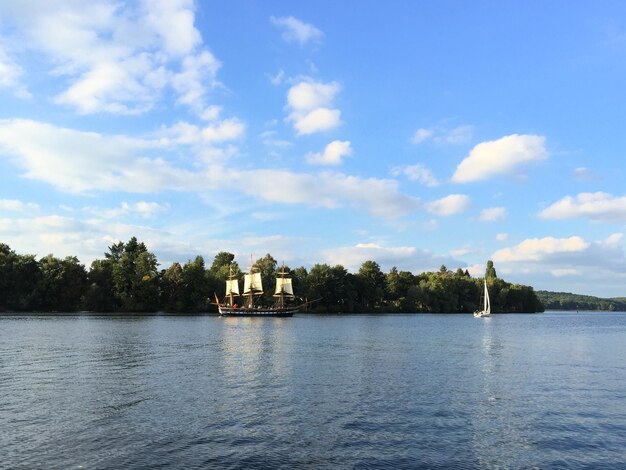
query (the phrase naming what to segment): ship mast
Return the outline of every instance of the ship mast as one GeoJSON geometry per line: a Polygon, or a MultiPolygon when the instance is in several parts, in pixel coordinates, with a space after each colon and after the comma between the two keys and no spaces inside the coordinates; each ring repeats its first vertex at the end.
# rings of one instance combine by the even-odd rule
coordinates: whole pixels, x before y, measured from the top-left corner
{"type": "Polygon", "coordinates": [[[259,295],[263,294],[262,281],[260,272],[254,272],[253,270],[252,255],[251,260],[249,272],[245,274],[244,279],[244,291],[243,295],[247,298],[246,307],[250,308],[254,307],[253,299],[255,295],[259,295]]]}
{"type": "Polygon", "coordinates": [[[277,307],[281,309],[285,307],[285,297],[290,298],[294,298],[292,283],[292,279],[285,277],[286,275],[284,266],[284,262],[283,264],[280,273],[277,273],[276,282],[276,287],[274,297],[278,297],[277,307]]]}
{"type": "Polygon", "coordinates": [[[234,304],[234,297],[239,295],[239,286],[238,281],[232,271],[232,265],[230,265],[229,274],[228,278],[226,281],[226,294],[229,300],[229,305],[231,308],[234,304]]]}

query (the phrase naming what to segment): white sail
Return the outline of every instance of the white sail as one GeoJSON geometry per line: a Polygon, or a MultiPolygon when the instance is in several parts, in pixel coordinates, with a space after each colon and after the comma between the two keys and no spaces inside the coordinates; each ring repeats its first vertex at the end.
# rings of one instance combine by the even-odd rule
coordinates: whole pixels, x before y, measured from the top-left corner
{"type": "Polygon", "coordinates": [[[260,273],[246,273],[244,279],[244,295],[253,294],[263,294],[261,275],[260,273]]]}
{"type": "Polygon", "coordinates": [[[490,316],[491,312],[490,298],[489,295],[486,278],[485,277],[484,282],[483,306],[483,309],[474,313],[474,317],[483,317],[490,316]]]}
{"type": "Polygon", "coordinates": [[[293,289],[292,284],[292,278],[276,277],[276,287],[274,296],[278,296],[283,295],[289,297],[294,297],[293,289]]]}
{"type": "Polygon", "coordinates": [[[238,280],[236,279],[228,279],[230,280],[226,280],[226,296],[233,295],[239,295],[239,287],[238,280]]]}
{"type": "Polygon", "coordinates": [[[490,315],[491,311],[490,300],[486,279],[485,278],[484,285],[484,292],[485,302],[484,311],[486,315],[490,315]]]}

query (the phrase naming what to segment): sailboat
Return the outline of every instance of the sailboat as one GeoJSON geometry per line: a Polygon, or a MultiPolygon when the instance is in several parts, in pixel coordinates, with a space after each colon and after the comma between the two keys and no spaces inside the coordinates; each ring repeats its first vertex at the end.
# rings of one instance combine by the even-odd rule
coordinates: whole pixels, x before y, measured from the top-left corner
{"type": "Polygon", "coordinates": [[[235,297],[239,295],[239,287],[237,278],[231,274],[226,281],[226,292],[224,300],[221,303],[215,293],[215,297],[220,316],[251,316],[274,317],[290,317],[297,313],[302,306],[307,304],[295,306],[289,306],[286,301],[295,298],[292,285],[292,279],[287,277],[283,267],[280,273],[277,274],[276,283],[276,287],[274,296],[277,300],[276,304],[270,307],[265,307],[257,305],[257,300],[263,293],[261,273],[256,270],[255,272],[251,262],[250,270],[244,275],[244,290],[242,295],[244,300],[243,305],[239,306],[235,301],[235,297]]]}
{"type": "Polygon", "coordinates": [[[491,308],[488,288],[487,287],[487,283],[486,278],[484,280],[483,309],[478,311],[474,312],[474,317],[486,317],[491,315],[491,308]]]}

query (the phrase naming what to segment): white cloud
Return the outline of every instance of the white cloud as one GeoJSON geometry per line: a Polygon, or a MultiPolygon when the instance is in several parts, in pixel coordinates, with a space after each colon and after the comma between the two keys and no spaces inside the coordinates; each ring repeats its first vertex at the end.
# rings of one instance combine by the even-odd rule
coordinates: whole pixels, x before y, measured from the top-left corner
{"type": "Polygon", "coordinates": [[[430,129],[420,128],[414,134],[412,138],[412,142],[416,144],[422,143],[432,136],[434,132],[430,129]]]}
{"type": "Polygon", "coordinates": [[[604,192],[597,192],[595,193],[581,193],[574,197],[567,196],[551,205],[545,209],[539,214],[541,218],[550,219],[587,218],[594,221],[611,222],[621,222],[626,221],[626,196],[616,197],[604,192]]]}
{"type": "Polygon", "coordinates": [[[202,41],[200,33],[194,26],[195,17],[193,0],[143,0],[143,6],[146,13],[145,22],[161,37],[164,51],[169,55],[176,57],[183,57],[191,53],[202,41]]]}
{"type": "Polygon", "coordinates": [[[0,121],[0,149],[6,155],[11,157],[19,167],[24,169],[24,177],[46,182],[62,190],[70,192],[82,192],[94,189],[107,190],[122,190],[132,192],[149,192],[166,188],[174,189],[196,184],[197,177],[188,171],[177,169],[162,159],[156,158],[149,159],[141,154],[159,146],[154,142],[122,136],[110,136],[61,128],[35,121],[15,119],[0,121]]]}
{"type": "Polygon", "coordinates": [[[205,108],[201,113],[199,117],[203,120],[208,121],[214,121],[218,119],[222,109],[220,106],[214,105],[210,105],[205,108]]]}
{"type": "Polygon", "coordinates": [[[291,87],[288,92],[287,99],[287,106],[290,111],[288,118],[289,121],[293,122],[294,127],[299,135],[306,135],[314,133],[333,129],[337,127],[341,124],[341,112],[337,109],[332,108],[335,95],[340,91],[340,86],[337,82],[326,83],[307,81],[303,81],[291,87]]]}
{"type": "Polygon", "coordinates": [[[483,209],[480,213],[479,218],[480,221],[490,222],[495,221],[502,220],[507,217],[507,212],[506,208],[502,207],[494,207],[490,208],[483,209]]]}
{"type": "MultiPolygon", "coordinates": [[[[165,190],[192,191],[221,191],[235,187],[252,198],[283,204],[303,204],[315,207],[335,208],[345,206],[352,206],[366,210],[374,216],[391,219],[404,215],[419,208],[419,201],[400,192],[396,180],[369,178],[326,172],[314,174],[300,173],[284,170],[258,169],[232,169],[220,166],[215,160],[214,152],[207,156],[204,167],[200,159],[194,171],[181,168],[163,158],[145,156],[155,151],[165,152],[172,141],[131,139],[123,136],[110,136],[55,127],[51,125],[27,120],[0,121],[0,149],[24,170],[25,177],[49,183],[62,190],[70,192],[82,192],[96,190],[147,193],[165,190]]],[[[197,137],[197,129],[192,126],[188,140],[180,143],[193,143],[197,137]]],[[[225,136],[233,137],[237,133],[223,132],[208,137],[225,136]]],[[[218,149],[218,157],[229,151],[218,149]]]]}
{"type": "Polygon", "coordinates": [[[514,246],[496,251],[491,257],[496,265],[497,273],[506,274],[507,280],[531,285],[538,289],[565,291],[602,296],[623,296],[626,277],[626,258],[621,233],[615,233],[602,240],[590,241],[578,236],[563,238],[548,237],[527,239],[514,246]]]}
{"type": "Polygon", "coordinates": [[[202,114],[205,109],[204,102],[207,88],[213,88],[220,85],[215,78],[221,64],[209,51],[203,51],[198,54],[194,54],[187,56],[183,59],[181,71],[172,75],[172,86],[179,94],[178,102],[187,105],[202,114]]]}
{"type": "Polygon", "coordinates": [[[341,173],[325,172],[315,174],[299,173],[283,170],[260,169],[256,170],[231,170],[213,168],[208,183],[213,187],[228,183],[229,187],[236,186],[243,192],[266,201],[285,204],[304,204],[314,207],[335,208],[349,206],[365,209],[372,215],[388,219],[393,219],[407,214],[418,209],[419,201],[398,191],[397,182],[393,180],[370,178],[362,178],[341,173]]]}
{"type": "Polygon", "coordinates": [[[462,265],[463,263],[448,257],[439,256],[427,251],[409,246],[387,247],[374,243],[359,243],[354,246],[340,247],[323,250],[322,255],[325,262],[331,265],[341,265],[352,272],[356,272],[365,261],[374,259],[380,266],[385,273],[395,265],[399,270],[405,270],[416,273],[437,270],[443,264],[450,266],[462,265]]]}
{"type": "Polygon", "coordinates": [[[349,141],[343,141],[335,140],[326,146],[323,153],[311,153],[306,156],[306,159],[309,164],[318,165],[340,165],[342,162],[342,158],[353,154],[353,150],[349,141]]]}
{"type": "Polygon", "coordinates": [[[283,30],[282,37],[288,42],[298,42],[301,46],[310,41],[318,41],[323,37],[323,33],[313,25],[305,23],[291,16],[287,17],[272,17],[270,19],[273,24],[283,30]]]}
{"type": "Polygon", "coordinates": [[[35,203],[27,203],[19,200],[13,199],[0,199],[0,211],[28,212],[36,211],[39,209],[39,205],[35,203]]]}
{"type": "Polygon", "coordinates": [[[452,216],[466,211],[470,208],[471,202],[470,198],[468,196],[459,194],[453,194],[443,198],[430,202],[425,205],[426,209],[430,212],[442,216],[452,216]]]}
{"type": "Polygon", "coordinates": [[[266,74],[266,75],[270,81],[271,85],[278,86],[282,84],[285,78],[285,73],[282,69],[275,75],[266,74]]]}
{"type": "Polygon", "coordinates": [[[331,130],[337,127],[341,124],[340,111],[336,109],[322,108],[317,108],[301,116],[295,117],[292,115],[294,123],[294,127],[296,128],[298,135],[306,135],[331,130]]]}
{"type": "Polygon", "coordinates": [[[394,176],[405,175],[410,181],[417,181],[428,187],[434,187],[439,185],[440,183],[430,170],[419,164],[418,164],[401,167],[396,167],[392,169],[391,174],[394,176]]]}
{"type": "Polygon", "coordinates": [[[170,208],[168,204],[162,204],[155,202],[138,201],[140,202],[132,203],[123,202],[118,208],[106,209],[91,207],[85,208],[85,210],[99,217],[107,219],[117,219],[123,217],[134,216],[138,216],[143,219],[150,219],[161,213],[168,211],[170,208]]]}
{"type": "MultiPolygon", "coordinates": [[[[164,89],[170,85],[178,94],[178,102],[189,106],[199,113],[205,109],[206,91],[219,85],[215,77],[220,64],[210,52],[203,50],[200,32],[194,26],[195,17],[193,0],[155,1],[147,0],[134,3],[113,2],[108,0],[53,2],[42,0],[33,0],[28,2],[0,4],[0,13],[7,22],[16,23],[15,32],[12,42],[27,50],[42,54],[47,60],[43,65],[52,67],[50,73],[64,81],[66,88],[57,95],[55,102],[72,107],[82,114],[104,112],[118,114],[139,114],[151,109],[161,97],[164,89]]],[[[13,78],[20,71],[14,64],[11,69],[13,78]]],[[[0,64],[7,64],[6,60],[0,57],[0,64]]]]}
{"type": "Polygon", "coordinates": [[[434,136],[434,141],[439,144],[458,145],[462,145],[470,142],[473,136],[474,129],[473,126],[465,125],[441,132],[440,135],[434,136]]]}
{"type": "Polygon", "coordinates": [[[524,163],[546,159],[548,154],[544,146],[545,138],[537,135],[521,135],[513,134],[494,141],[484,142],[475,146],[470,153],[458,166],[452,178],[455,183],[463,183],[484,180],[502,174],[508,174],[514,172],[524,163]]]}
{"type": "Polygon", "coordinates": [[[13,89],[17,96],[25,98],[30,97],[30,94],[20,80],[24,72],[22,68],[10,57],[1,44],[0,45],[0,88],[6,88],[13,89]]]}
{"type": "Polygon", "coordinates": [[[474,129],[473,126],[467,125],[463,125],[450,129],[442,126],[438,126],[431,128],[419,128],[413,135],[411,141],[415,144],[419,144],[431,139],[436,143],[440,145],[462,145],[470,142],[473,136],[474,129]]]}
{"type": "Polygon", "coordinates": [[[203,127],[182,121],[177,123],[170,127],[163,127],[159,133],[163,145],[190,145],[202,143],[209,144],[218,144],[239,139],[244,135],[246,127],[244,123],[235,118],[228,118],[203,127]]]}
{"type": "Polygon", "coordinates": [[[507,233],[499,233],[497,234],[496,235],[496,241],[500,242],[504,242],[508,240],[509,238],[509,234],[507,233]]]}
{"type": "Polygon", "coordinates": [[[573,236],[568,238],[557,238],[551,237],[527,239],[513,247],[497,250],[493,255],[493,261],[522,261],[527,260],[538,261],[547,256],[563,253],[583,252],[589,248],[590,243],[577,236],[573,236]]]}

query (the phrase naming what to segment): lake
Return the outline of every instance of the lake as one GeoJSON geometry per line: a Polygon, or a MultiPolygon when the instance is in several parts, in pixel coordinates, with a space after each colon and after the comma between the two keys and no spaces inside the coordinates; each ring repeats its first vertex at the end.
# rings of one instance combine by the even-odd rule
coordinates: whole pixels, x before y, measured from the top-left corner
{"type": "Polygon", "coordinates": [[[0,468],[118,469],[147,468],[572,468],[623,468],[626,464],[626,313],[549,313],[532,315],[498,315],[478,320],[469,315],[379,315],[324,316],[302,315],[284,319],[189,316],[4,315],[0,317],[0,468]]]}

